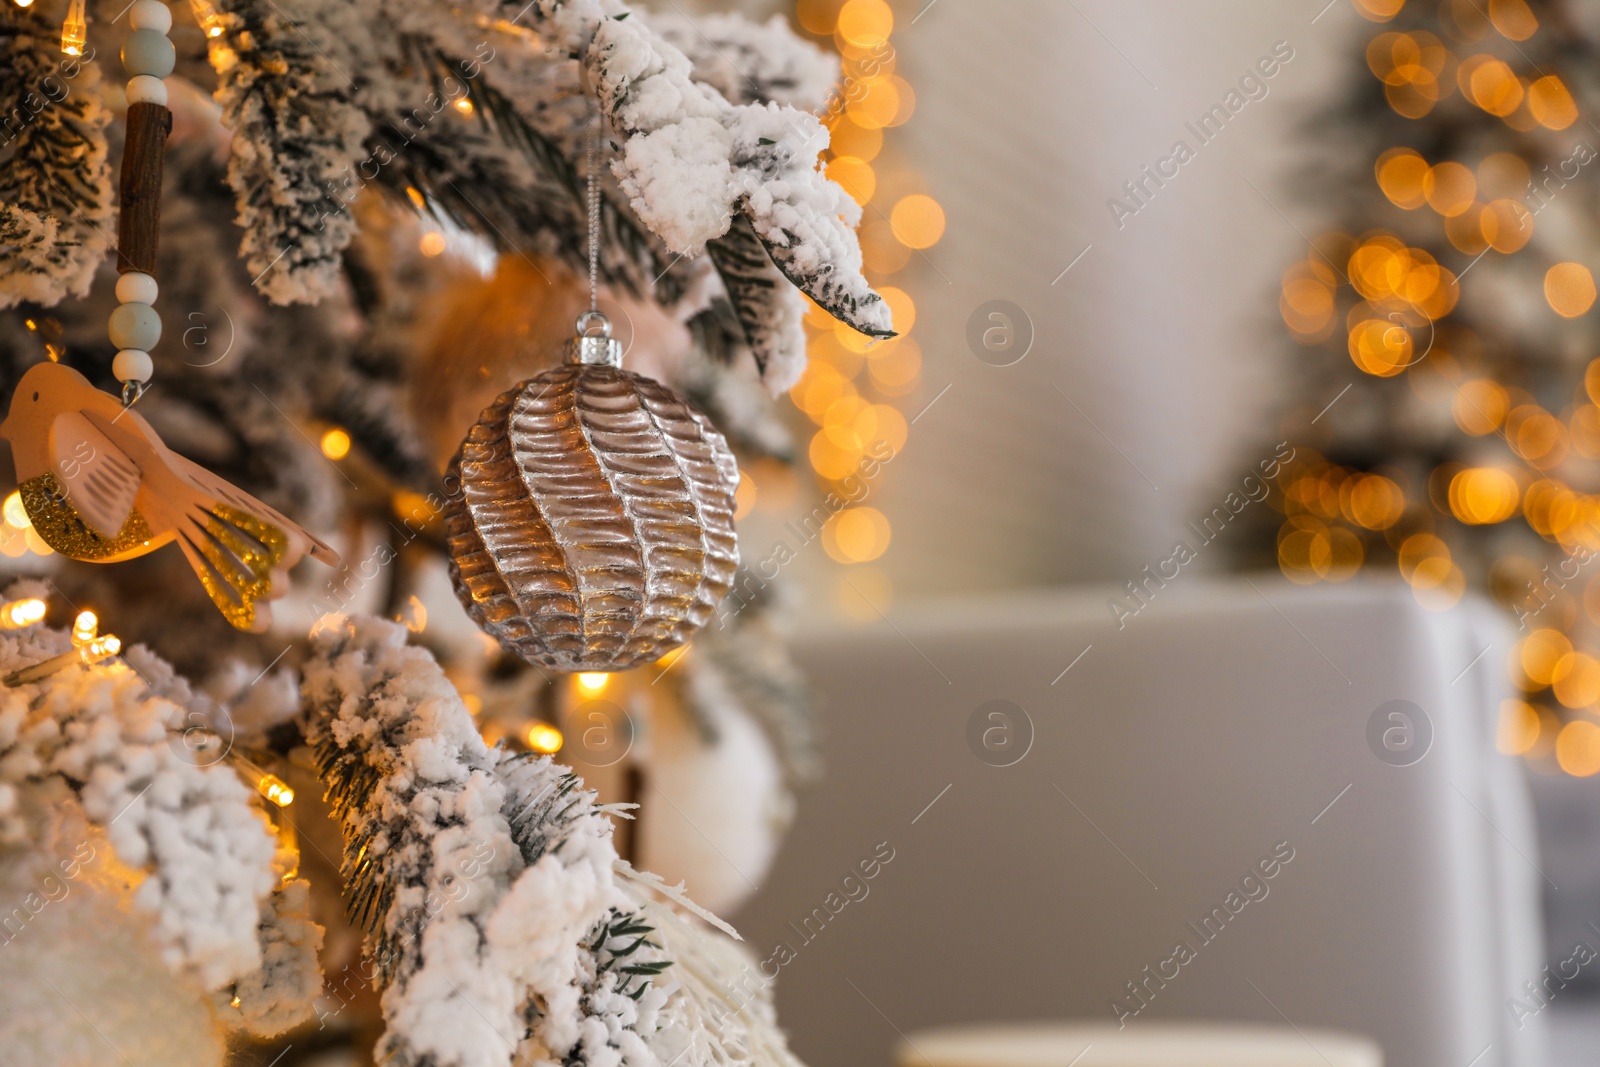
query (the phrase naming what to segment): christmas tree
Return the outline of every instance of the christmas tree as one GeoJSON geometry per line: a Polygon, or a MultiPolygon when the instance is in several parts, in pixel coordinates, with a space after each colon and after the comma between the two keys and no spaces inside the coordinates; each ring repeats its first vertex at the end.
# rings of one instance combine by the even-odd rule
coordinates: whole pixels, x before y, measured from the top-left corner
{"type": "MultiPolygon", "coordinates": [[[[127,404],[203,486],[271,521],[204,526],[217,543],[91,567],[53,552],[39,509],[71,503],[89,526],[100,500],[7,496],[0,549],[12,578],[0,612],[0,877],[24,903],[4,923],[21,963],[1,978],[0,1040],[54,1063],[101,1062],[108,1050],[168,1063],[299,1063],[327,1049],[369,1049],[381,1062],[418,1065],[792,1063],[765,996],[728,1003],[746,960],[721,921],[629,859],[675,867],[639,801],[674,751],[723,749],[754,774],[741,801],[781,827],[794,789],[816,773],[810,711],[782,640],[780,581],[735,574],[733,598],[693,641],[629,674],[555,675],[475,630],[452,603],[453,507],[465,493],[443,474],[480,412],[514,384],[557,365],[578,314],[597,304],[627,351],[627,367],[682,393],[733,446],[742,466],[787,463],[793,448],[772,396],[806,389],[807,323],[846,354],[894,334],[889,305],[863,277],[858,196],[867,134],[904,117],[862,109],[862,81],[888,82],[884,26],[858,26],[844,91],[838,60],[774,21],[652,15],[609,0],[443,3],[432,0],[192,0],[190,8],[39,0],[0,8],[0,390],[17,412],[23,375],[56,361],[127,404]],[[130,158],[149,163],[149,108],[169,109],[156,261],[129,274],[130,158]],[[112,337],[145,272],[158,281],[164,335],[144,347],[112,337]],[[274,600],[229,616],[214,568],[236,556],[274,600]],[[297,566],[288,592],[262,562],[281,525],[292,547],[343,562],[297,566]],[[853,134],[852,154],[823,172],[830,127],[853,134]],[[142,977],[115,995],[96,984],[106,971],[142,977]],[[112,950],[83,941],[116,915],[112,950]]],[[[823,386],[857,395],[830,365],[823,386]]],[[[904,352],[887,385],[904,392],[904,352]]]]}
{"type": "Polygon", "coordinates": [[[1297,343],[1298,402],[1279,429],[1295,450],[1271,493],[1280,521],[1256,543],[1273,546],[1281,572],[1298,583],[1339,582],[1363,571],[1398,572],[1424,606],[1442,611],[1476,590],[1511,611],[1519,633],[1509,669],[1525,697],[1504,707],[1499,744],[1506,751],[1555,758],[1571,774],[1600,772],[1600,728],[1579,713],[1600,703],[1600,588],[1588,566],[1600,544],[1600,362],[1595,362],[1596,157],[1594,35],[1581,6],[1559,2],[1354,0],[1373,25],[1346,95],[1314,119],[1319,158],[1304,172],[1308,195],[1334,223],[1284,275],[1279,308],[1297,343]]]}

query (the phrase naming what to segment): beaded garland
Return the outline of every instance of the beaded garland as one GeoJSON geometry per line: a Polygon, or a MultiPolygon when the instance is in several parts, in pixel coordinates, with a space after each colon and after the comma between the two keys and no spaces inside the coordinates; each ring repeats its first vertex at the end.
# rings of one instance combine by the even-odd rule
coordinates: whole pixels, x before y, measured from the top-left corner
{"type": "Polygon", "coordinates": [[[175,50],[168,36],[172,23],[172,12],[162,0],[137,0],[128,11],[132,32],[127,36],[121,53],[123,64],[130,76],[127,86],[129,110],[127,147],[122,168],[123,211],[119,231],[119,277],[115,291],[120,304],[109,317],[108,334],[118,351],[113,363],[113,375],[124,384],[125,397],[137,397],[154,373],[150,350],[161,340],[162,324],[154,305],[160,290],[154,275],[162,153],[171,118],[164,79],[175,67],[175,50]]]}

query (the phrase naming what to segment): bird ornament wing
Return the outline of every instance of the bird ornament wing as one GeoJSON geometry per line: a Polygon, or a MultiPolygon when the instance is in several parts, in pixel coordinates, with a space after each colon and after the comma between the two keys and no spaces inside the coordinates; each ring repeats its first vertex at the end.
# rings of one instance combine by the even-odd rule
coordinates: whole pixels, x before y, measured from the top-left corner
{"type": "Polygon", "coordinates": [[[337,566],[341,558],[334,549],[268,505],[197,464],[174,453],[175,467],[200,489],[238,510],[251,513],[283,530],[290,541],[293,559],[291,565],[307,554],[329,566],[337,566]]]}
{"type": "Polygon", "coordinates": [[[195,490],[194,498],[184,509],[177,528],[177,542],[219,611],[237,628],[261,633],[271,625],[269,601],[282,597],[288,588],[288,570],[307,554],[329,565],[337,565],[339,558],[332,548],[269,506],[211,472],[176,453],[169,453],[171,469],[195,490]]]}
{"type": "Polygon", "coordinates": [[[52,474],[56,486],[85,525],[106,541],[113,541],[121,534],[132,512],[141,481],[141,472],[134,462],[90,422],[80,410],[68,410],[58,414],[50,421],[49,440],[52,474]]]}

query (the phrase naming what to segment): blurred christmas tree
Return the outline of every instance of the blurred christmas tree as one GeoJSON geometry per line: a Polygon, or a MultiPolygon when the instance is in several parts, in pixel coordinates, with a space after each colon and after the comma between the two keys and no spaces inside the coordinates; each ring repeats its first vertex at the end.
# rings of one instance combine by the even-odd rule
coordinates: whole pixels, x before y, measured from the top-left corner
{"type": "Polygon", "coordinates": [[[1525,698],[1505,705],[1500,738],[1503,751],[1555,757],[1571,774],[1600,772],[1600,726],[1576,713],[1600,707],[1600,570],[1591,565],[1600,544],[1600,327],[1593,312],[1600,245],[1600,131],[1590,117],[1600,113],[1600,42],[1594,6],[1551,0],[1353,0],[1373,28],[1348,95],[1315,119],[1319,158],[1301,183],[1341,228],[1323,234],[1283,276],[1280,312],[1302,350],[1296,361],[1298,402],[1282,421],[1281,433],[1298,447],[1271,494],[1280,519],[1272,543],[1281,572],[1298,583],[1341,582],[1363,570],[1398,571],[1423,606],[1443,610],[1472,590],[1485,592],[1514,615],[1521,632],[1509,666],[1525,698]]]}

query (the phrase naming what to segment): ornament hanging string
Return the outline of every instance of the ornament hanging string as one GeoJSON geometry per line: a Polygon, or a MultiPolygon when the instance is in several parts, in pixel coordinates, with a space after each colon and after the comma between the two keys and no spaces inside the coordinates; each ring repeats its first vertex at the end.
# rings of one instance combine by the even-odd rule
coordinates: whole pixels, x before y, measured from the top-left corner
{"type": "Polygon", "coordinates": [[[604,119],[596,100],[592,108],[593,117],[586,137],[586,179],[585,200],[587,219],[587,237],[589,306],[578,318],[575,325],[575,336],[566,343],[565,351],[568,362],[620,366],[623,352],[621,342],[612,337],[612,326],[608,317],[598,308],[598,285],[601,233],[601,202],[599,146],[604,119]]]}
{"type": "Polygon", "coordinates": [[[600,224],[600,199],[598,175],[598,145],[603,118],[597,101],[594,108],[594,119],[589,132],[587,151],[587,223],[590,312],[598,315],[598,275],[600,224]]]}

